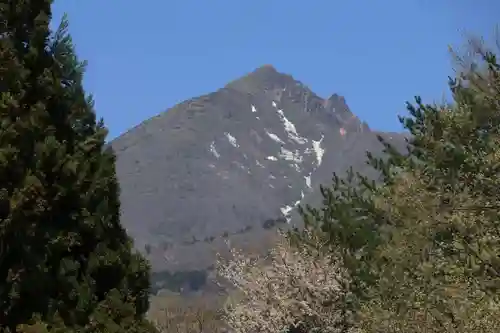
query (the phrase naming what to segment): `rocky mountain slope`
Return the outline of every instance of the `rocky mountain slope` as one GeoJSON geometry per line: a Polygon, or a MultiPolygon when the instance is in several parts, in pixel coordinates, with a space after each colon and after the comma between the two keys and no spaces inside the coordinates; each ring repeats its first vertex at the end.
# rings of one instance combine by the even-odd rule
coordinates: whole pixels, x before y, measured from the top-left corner
{"type": "MultiPolygon", "coordinates": [[[[224,237],[236,245],[261,250],[273,242],[271,230],[278,224],[290,222],[298,203],[317,202],[319,184],[329,183],[333,172],[343,172],[350,166],[365,173],[373,173],[366,164],[366,150],[379,153],[383,150],[375,132],[350,111],[343,97],[334,94],[326,99],[319,97],[303,84],[290,76],[278,72],[271,66],[264,66],[212,93],[188,100],[144,122],[111,142],[117,156],[117,171],[122,190],[122,221],[135,240],[138,249],[147,253],[156,272],[203,269],[213,264],[215,252],[224,248],[224,237]]],[[[399,147],[404,147],[403,134],[381,133],[399,147]]]]}

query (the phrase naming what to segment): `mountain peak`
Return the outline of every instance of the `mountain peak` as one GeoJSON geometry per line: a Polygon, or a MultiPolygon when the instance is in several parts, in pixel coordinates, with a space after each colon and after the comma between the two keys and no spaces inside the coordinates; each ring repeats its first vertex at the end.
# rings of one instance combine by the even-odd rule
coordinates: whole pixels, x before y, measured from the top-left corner
{"type": "Polygon", "coordinates": [[[275,67],[273,65],[269,64],[265,64],[261,66],[256,68],[253,72],[253,73],[260,72],[264,72],[277,73],[279,74],[275,67]]]}
{"type": "Polygon", "coordinates": [[[226,87],[237,90],[251,93],[263,89],[273,89],[279,87],[284,87],[295,80],[289,75],[278,72],[274,66],[270,64],[265,64],[261,66],[241,77],[229,83],[226,87]]]}
{"type": "Polygon", "coordinates": [[[339,102],[345,104],[346,102],[344,97],[339,95],[335,93],[328,97],[327,101],[334,102],[339,102]]]}

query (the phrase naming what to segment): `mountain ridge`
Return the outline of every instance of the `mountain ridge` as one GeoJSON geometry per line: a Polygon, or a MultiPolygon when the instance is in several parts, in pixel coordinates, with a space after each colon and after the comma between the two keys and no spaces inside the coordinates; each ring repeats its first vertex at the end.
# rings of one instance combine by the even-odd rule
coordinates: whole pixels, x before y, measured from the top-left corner
{"type": "Polygon", "coordinates": [[[294,211],[298,204],[319,202],[318,184],[330,183],[333,171],[341,174],[351,165],[363,173],[376,176],[365,164],[367,149],[381,155],[383,147],[375,137],[380,133],[400,147],[404,146],[404,134],[377,132],[372,130],[349,109],[344,97],[333,93],[325,99],[318,96],[301,82],[269,65],[264,65],[211,93],[189,99],[141,123],[110,142],[117,156],[117,174],[122,190],[122,222],[134,239],[137,248],[147,254],[152,263],[154,271],[200,269],[212,266],[215,253],[226,248],[224,241],[230,239],[232,243],[265,248],[274,241],[271,230],[275,225],[298,220],[294,211]]]}

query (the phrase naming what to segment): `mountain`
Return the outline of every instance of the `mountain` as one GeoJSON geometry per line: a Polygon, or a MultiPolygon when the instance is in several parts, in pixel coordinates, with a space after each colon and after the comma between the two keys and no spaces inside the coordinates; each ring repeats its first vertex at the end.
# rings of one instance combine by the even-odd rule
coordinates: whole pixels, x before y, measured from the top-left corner
{"type": "Polygon", "coordinates": [[[111,142],[117,157],[117,173],[121,186],[122,222],[134,239],[138,249],[147,253],[155,272],[170,271],[202,270],[213,265],[215,252],[225,248],[224,237],[234,244],[260,251],[267,249],[272,242],[274,233],[270,232],[278,224],[287,225],[294,217],[294,209],[300,203],[316,203],[320,198],[318,185],[330,183],[333,172],[343,173],[350,166],[368,175],[377,176],[366,164],[366,150],[380,155],[383,148],[375,135],[380,134],[400,148],[404,148],[404,135],[399,133],[382,133],[374,131],[350,111],[344,98],[335,93],[326,99],[319,97],[306,86],[289,75],[279,73],[273,66],[266,65],[232,82],[215,92],[185,101],[135,127],[111,142]]]}

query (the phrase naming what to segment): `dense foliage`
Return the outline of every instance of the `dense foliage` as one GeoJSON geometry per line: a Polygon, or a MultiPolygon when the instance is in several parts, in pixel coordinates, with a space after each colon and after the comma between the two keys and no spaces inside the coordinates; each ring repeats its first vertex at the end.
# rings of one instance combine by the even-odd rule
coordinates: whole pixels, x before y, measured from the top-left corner
{"type": "Polygon", "coordinates": [[[144,332],[153,330],[143,318],[148,308],[149,270],[147,262],[139,255],[132,252],[132,243],[119,221],[119,190],[116,178],[113,152],[105,148],[106,129],[101,121],[96,121],[92,100],[85,95],[82,85],[84,64],[77,61],[65,20],[53,35],[49,28],[52,1],[46,0],[3,1],[0,5],[0,84],[1,88],[0,109],[0,326],[2,331],[57,332],[144,332]]]}

